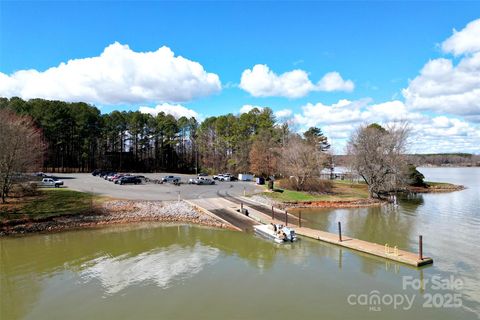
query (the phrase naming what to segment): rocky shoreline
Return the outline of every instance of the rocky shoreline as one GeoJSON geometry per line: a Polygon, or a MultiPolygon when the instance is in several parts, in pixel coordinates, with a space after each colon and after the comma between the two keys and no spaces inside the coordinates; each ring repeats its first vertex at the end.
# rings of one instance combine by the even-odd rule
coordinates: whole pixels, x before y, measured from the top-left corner
{"type": "Polygon", "coordinates": [[[206,214],[186,203],[182,201],[142,201],[120,200],[113,200],[104,203],[88,213],[72,215],[64,215],[39,219],[22,218],[5,221],[0,221],[0,236],[29,234],[30,233],[45,233],[106,226],[114,224],[122,224],[151,221],[153,222],[176,223],[185,223],[220,228],[230,229],[235,230],[231,226],[226,224],[222,221],[206,214]]]}

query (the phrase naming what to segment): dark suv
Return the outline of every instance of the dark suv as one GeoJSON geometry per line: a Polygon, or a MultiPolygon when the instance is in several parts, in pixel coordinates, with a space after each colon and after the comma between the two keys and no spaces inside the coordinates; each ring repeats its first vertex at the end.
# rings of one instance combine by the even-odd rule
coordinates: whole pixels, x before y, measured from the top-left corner
{"type": "Polygon", "coordinates": [[[130,183],[133,184],[139,184],[141,183],[141,179],[135,176],[122,176],[118,181],[119,184],[121,185],[130,183]]]}

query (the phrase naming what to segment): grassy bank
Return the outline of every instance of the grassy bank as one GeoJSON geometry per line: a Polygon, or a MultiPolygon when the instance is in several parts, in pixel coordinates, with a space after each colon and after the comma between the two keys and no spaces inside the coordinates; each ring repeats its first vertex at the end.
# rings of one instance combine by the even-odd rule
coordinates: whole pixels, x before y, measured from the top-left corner
{"type": "Polygon", "coordinates": [[[18,219],[22,218],[39,219],[62,215],[74,215],[91,211],[94,204],[102,201],[102,198],[89,193],[79,192],[64,188],[53,188],[49,189],[40,189],[38,195],[16,199],[10,199],[9,203],[0,205],[0,218],[3,220],[18,219]]]}
{"type": "MultiPolygon", "coordinates": [[[[311,193],[278,188],[274,192],[267,191],[262,194],[273,200],[284,203],[317,202],[351,202],[364,201],[369,198],[367,185],[363,182],[355,182],[344,180],[332,180],[332,190],[330,193],[322,194],[311,193]]],[[[407,187],[407,191],[417,193],[450,192],[464,190],[464,186],[441,182],[426,182],[427,186],[425,187],[407,187]]]]}
{"type": "Polygon", "coordinates": [[[362,183],[352,183],[351,181],[333,180],[332,183],[332,192],[327,194],[314,194],[306,192],[288,190],[286,189],[278,189],[273,192],[265,192],[264,195],[274,200],[281,202],[300,202],[323,201],[328,201],[332,202],[339,201],[355,201],[368,199],[368,189],[366,184],[362,183]]]}

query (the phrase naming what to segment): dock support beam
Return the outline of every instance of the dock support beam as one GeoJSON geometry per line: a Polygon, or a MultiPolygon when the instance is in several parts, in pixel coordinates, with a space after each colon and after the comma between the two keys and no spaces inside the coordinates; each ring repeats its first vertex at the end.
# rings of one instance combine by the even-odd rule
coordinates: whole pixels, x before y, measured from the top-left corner
{"type": "Polygon", "coordinates": [[[301,209],[299,212],[298,220],[298,224],[301,229],[301,209]]]}
{"type": "Polygon", "coordinates": [[[421,235],[419,235],[419,259],[422,260],[423,260],[423,236],[421,235]]]}
{"type": "Polygon", "coordinates": [[[339,242],[342,242],[342,236],[341,227],[341,223],[339,220],[338,224],[339,240],[339,242]]]}

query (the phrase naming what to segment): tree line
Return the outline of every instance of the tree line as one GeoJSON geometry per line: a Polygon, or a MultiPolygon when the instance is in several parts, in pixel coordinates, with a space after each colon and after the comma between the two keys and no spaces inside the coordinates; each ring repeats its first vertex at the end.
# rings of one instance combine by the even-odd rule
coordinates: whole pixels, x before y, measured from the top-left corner
{"type": "MultiPolygon", "coordinates": [[[[81,102],[73,103],[40,99],[23,100],[15,97],[10,99],[0,97],[0,109],[9,110],[20,116],[30,117],[35,125],[42,133],[42,141],[45,145],[43,170],[51,172],[87,172],[97,168],[125,171],[147,172],[166,171],[191,173],[205,171],[212,173],[225,171],[236,172],[250,172],[266,177],[280,173],[291,174],[292,160],[286,162],[282,157],[288,144],[295,140],[297,150],[300,142],[320,153],[327,151],[330,146],[326,138],[319,128],[310,128],[303,136],[292,132],[287,124],[278,124],[271,109],[254,109],[249,112],[238,115],[231,114],[209,117],[199,123],[197,119],[184,117],[176,118],[172,115],[161,112],[155,116],[137,111],[115,111],[103,115],[97,107],[81,102]]],[[[309,150],[311,159],[305,158],[303,168],[312,167],[312,161],[317,161],[313,166],[323,164],[323,160],[318,162],[317,154],[309,150]],[[304,164],[310,160],[310,166],[304,164]]],[[[306,177],[311,173],[302,173],[306,177]]]]}

